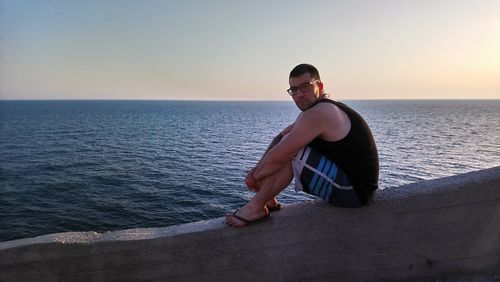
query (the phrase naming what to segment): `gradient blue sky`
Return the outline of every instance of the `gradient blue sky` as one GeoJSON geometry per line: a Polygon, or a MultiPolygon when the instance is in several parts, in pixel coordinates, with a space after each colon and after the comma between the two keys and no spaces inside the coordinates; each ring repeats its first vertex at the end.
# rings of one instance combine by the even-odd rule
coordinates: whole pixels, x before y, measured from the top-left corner
{"type": "Polygon", "coordinates": [[[0,99],[191,99],[214,100],[287,100],[288,76],[290,69],[297,64],[307,62],[318,66],[327,90],[337,99],[500,99],[500,0],[470,0],[290,1],[44,1],[0,0],[0,99]]]}

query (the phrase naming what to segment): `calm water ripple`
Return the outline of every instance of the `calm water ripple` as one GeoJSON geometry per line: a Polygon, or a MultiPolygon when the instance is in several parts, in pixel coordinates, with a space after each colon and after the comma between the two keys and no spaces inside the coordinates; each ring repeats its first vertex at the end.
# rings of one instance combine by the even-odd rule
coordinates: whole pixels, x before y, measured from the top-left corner
{"type": "MultiPolygon", "coordinates": [[[[247,170],[258,160],[269,143],[277,132],[294,121],[298,111],[292,102],[208,102],[154,101],[0,101],[0,241],[9,240],[65,231],[103,231],[139,227],[165,226],[221,216],[245,203],[253,195],[244,187],[243,178],[247,170]]],[[[347,101],[346,103],[361,113],[372,128],[380,154],[382,189],[418,181],[446,176],[500,165],[500,101],[347,101]]],[[[286,204],[309,200],[313,198],[287,189],[280,197],[280,201],[286,204]]]]}

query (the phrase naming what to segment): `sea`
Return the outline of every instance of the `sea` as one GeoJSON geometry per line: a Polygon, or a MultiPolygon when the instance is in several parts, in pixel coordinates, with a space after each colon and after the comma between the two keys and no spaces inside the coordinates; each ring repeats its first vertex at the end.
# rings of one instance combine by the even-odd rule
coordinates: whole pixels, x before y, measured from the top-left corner
{"type": "MultiPolygon", "coordinates": [[[[273,138],[282,129],[293,122],[300,112],[292,102],[89,100],[58,100],[14,101],[2,100],[0,104],[0,241],[4,241],[70,231],[94,231],[98,232],[143,227],[161,227],[219,217],[245,204],[254,195],[243,185],[246,172],[258,161],[273,138]]],[[[380,163],[380,189],[388,189],[410,183],[500,166],[500,100],[372,100],[368,101],[342,101],[360,113],[371,127],[379,151],[380,163]]],[[[290,186],[279,195],[278,200],[286,205],[316,199],[309,195],[298,193],[290,186]]]]}

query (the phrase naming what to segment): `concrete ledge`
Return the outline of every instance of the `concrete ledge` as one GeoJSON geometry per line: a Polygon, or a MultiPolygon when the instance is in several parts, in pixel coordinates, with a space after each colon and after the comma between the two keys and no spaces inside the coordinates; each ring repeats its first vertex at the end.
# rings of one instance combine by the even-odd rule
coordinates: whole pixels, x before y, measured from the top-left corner
{"type": "Polygon", "coordinates": [[[493,281],[500,278],[500,166],[490,169],[378,191],[374,205],[358,209],[335,208],[318,201],[286,206],[282,211],[274,213],[272,219],[262,224],[241,229],[236,229],[225,226],[222,218],[163,228],[145,228],[103,233],[87,232],[62,233],[0,243],[0,281],[123,281],[179,280],[240,281],[279,281],[302,280],[334,281],[383,280],[412,280],[469,277],[474,281],[493,281]]]}

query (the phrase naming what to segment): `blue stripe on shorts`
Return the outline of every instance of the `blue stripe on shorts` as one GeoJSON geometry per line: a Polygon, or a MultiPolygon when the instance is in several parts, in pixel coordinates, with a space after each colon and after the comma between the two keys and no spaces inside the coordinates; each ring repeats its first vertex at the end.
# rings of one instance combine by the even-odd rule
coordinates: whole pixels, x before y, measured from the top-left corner
{"type": "Polygon", "coordinates": [[[361,202],[344,172],[331,160],[315,151],[311,147],[307,147],[307,153],[305,156],[302,150],[298,153],[294,162],[301,162],[300,169],[294,169],[295,181],[300,181],[303,191],[321,198],[335,206],[352,208],[362,206],[361,202]],[[297,159],[300,155],[301,160],[297,159]],[[302,158],[307,157],[307,159],[302,158]]]}

